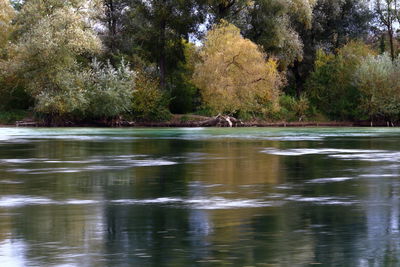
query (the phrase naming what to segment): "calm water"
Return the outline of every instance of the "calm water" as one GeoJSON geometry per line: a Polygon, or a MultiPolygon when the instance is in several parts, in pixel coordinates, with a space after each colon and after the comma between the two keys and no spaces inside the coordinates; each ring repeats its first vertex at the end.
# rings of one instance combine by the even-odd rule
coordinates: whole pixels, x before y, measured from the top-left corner
{"type": "Polygon", "coordinates": [[[152,266],[156,267],[171,266],[400,266],[400,129],[360,128],[320,129],[105,129],[39,129],[0,128],[0,267],[34,266],[152,266]]]}

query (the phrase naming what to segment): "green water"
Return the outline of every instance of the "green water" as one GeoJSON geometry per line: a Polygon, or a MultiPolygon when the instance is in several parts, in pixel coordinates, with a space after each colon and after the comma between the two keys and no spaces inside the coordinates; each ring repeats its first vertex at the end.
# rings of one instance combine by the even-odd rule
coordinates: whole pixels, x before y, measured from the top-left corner
{"type": "Polygon", "coordinates": [[[273,129],[268,128],[246,129],[40,129],[0,128],[0,267],[37,266],[145,266],[400,266],[400,130],[387,128],[273,129]]]}

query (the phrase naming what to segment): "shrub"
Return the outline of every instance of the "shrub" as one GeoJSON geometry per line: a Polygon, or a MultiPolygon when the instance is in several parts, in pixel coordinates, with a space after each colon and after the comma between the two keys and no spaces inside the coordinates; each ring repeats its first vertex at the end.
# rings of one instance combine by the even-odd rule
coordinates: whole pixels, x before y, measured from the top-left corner
{"type": "Polygon", "coordinates": [[[305,96],[301,96],[298,100],[294,97],[287,95],[281,95],[279,103],[280,103],[280,107],[279,111],[274,114],[272,114],[272,118],[277,119],[288,121],[301,121],[306,119],[309,113],[311,113],[310,109],[309,100],[305,96]]]}
{"type": "Polygon", "coordinates": [[[42,114],[58,119],[75,114],[84,112],[88,104],[86,96],[85,77],[83,72],[65,70],[64,72],[60,72],[54,75],[53,79],[49,85],[53,89],[47,89],[46,87],[41,90],[34,96],[35,102],[35,111],[42,114]]]}
{"type": "Polygon", "coordinates": [[[157,78],[152,78],[148,75],[146,75],[141,71],[137,76],[136,81],[136,85],[135,89],[133,93],[133,98],[131,106],[131,110],[134,117],[140,120],[162,121],[167,120],[171,118],[171,114],[168,109],[169,101],[169,97],[164,93],[160,91],[159,86],[159,82],[157,78]]]}
{"type": "Polygon", "coordinates": [[[391,122],[398,120],[400,115],[400,58],[397,58],[393,63],[389,54],[385,54],[377,56],[369,56],[363,60],[355,74],[356,83],[362,94],[360,106],[364,113],[371,118],[376,117],[380,117],[391,122]]]}
{"type": "Polygon", "coordinates": [[[102,64],[96,60],[91,63],[91,68],[88,72],[86,78],[87,86],[87,93],[88,105],[87,114],[95,118],[111,118],[126,112],[130,111],[133,96],[135,73],[131,71],[128,65],[122,60],[118,68],[114,68],[109,61],[105,64],[102,64]]]}

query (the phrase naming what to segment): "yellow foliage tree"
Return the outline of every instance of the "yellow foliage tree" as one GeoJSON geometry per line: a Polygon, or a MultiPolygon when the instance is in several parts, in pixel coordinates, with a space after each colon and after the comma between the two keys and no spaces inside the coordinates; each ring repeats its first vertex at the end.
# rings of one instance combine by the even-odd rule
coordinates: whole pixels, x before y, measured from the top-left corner
{"type": "Polygon", "coordinates": [[[264,113],[270,111],[271,108],[276,108],[278,98],[283,81],[282,77],[277,70],[277,62],[273,59],[266,60],[266,56],[258,46],[249,40],[242,37],[238,28],[231,24],[221,20],[221,23],[213,27],[206,36],[205,42],[200,52],[201,63],[197,64],[194,72],[193,81],[200,90],[205,105],[210,108],[215,112],[222,113],[234,114],[240,111],[254,113],[264,113]]]}

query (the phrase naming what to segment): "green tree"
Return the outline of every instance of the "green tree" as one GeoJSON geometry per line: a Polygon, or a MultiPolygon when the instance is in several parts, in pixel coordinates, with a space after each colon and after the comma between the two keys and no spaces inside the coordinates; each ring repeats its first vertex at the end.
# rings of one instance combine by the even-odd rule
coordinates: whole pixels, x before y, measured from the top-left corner
{"type": "Polygon", "coordinates": [[[198,23],[202,21],[203,12],[199,12],[202,7],[201,1],[195,0],[182,1],[166,0],[152,0],[148,1],[142,0],[131,0],[126,2],[127,8],[124,13],[124,25],[122,31],[123,38],[125,45],[123,52],[131,57],[138,56],[151,63],[156,63],[159,71],[160,83],[162,89],[166,89],[168,76],[177,66],[179,62],[184,60],[182,39],[188,40],[190,34],[195,33],[198,29],[198,23]]]}
{"type": "Polygon", "coordinates": [[[103,13],[101,17],[100,16],[100,21],[105,25],[105,29],[102,33],[104,44],[106,46],[108,55],[109,55],[110,59],[114,59],[118,54],[121,47],[121,33],[123,25],[123,14],[124,10],[127,6],[126,1],[122,0],[102,0],[103,4],[103,13]]]}
{"type": "Polygon", "coordinates": [[[373,54],[372,50],[364,44],[359,42],[351,42],[340,49],[336,55],[319,50],[317,54],[317,58],[315,64],[315,70],[310,76],[306,83],[306,90],[312,105],[331,119],[338,120],[350,120],[359,119],[361,114],[359,107],[361,94],[358,88],[354,82],[354,73],[358,68],[364,57],[373,54]]]}
{"type": "Polygon", "coordinates": [[[292,94],[295,92],[298,97],[304,92],[304,83],[313,70],[317,50],[321,48],[332,53],[336,53],[339,48],[343,46],[351,40],[366,40],[370,37],[373,15],[366,0],[318,0],[315,5],[313,10],[312,27],[308,28],[304,27],[300,24],[297,28],[301,39],[303,43],[303,56],[302,60],[295,60],[293,65],[289,67],[288,75],[289,81],[288,92],[292,94]]]}
{"type": "Polygon", "coordinates": [[[282,79],[277,70],[276,61],[272,59],[265,61],[266,56],[258,46],[249,40],[242,37],[238,28],[222,20],[221,24],[215,26],[208,32],[202,49],[200,53],[201,61],[195,68],[194,77],[194,84],[199,87],[205,105],[214,111],[220,113],[234,114],[239,111],[243,112],[260,113],[268,112],[272,108],[277,106],[277,100],[280,93],[280,88],[283,83],[282,79]]]}
{"type": "Polygon", "coordinates": [[[197,49],[195,45],[184,40],[182,40],[184,46],[184,50],[185,60],[178,63],[178,66],[170,76],[170,89],[171,99],[170,108],[171,112],[179,114],[189,113],[194,111],[200,104],[200,98],[198,89],[193,83],[192,78],[194,70],[196,63],[200,60],[197,49]]]}
{"type": "Polygon", "coordinates": [[[394,41],[396,29],[396,22],[400,22],[400,3],[396,0],[375,0],[375,11],[377,15],[379,21],[381,25],[382,25],[386,28],[389,39],[390,53],[393,62],[396,56],[396,53],[394,45],[394,41]]]}
{"type": "Polygon", "coordinates": [[[15,16],[15,11],[8,0],[0,0],[0,59],[2,54],[2,49],[4,49],[6,45],[9,40],[9,36],[13,29],[13,27],[11,24],[12,20],[15,16]]]}
{"type": "Polygon", "coordinates": [[[249,9],[254,4],[254,0],[205,0],[206,7],[205,11],[211,15],[211,19],[210,23],[215,24],[213,23],[217,23],[222,19],[230,22],[236,24],[241,24],[241,20],[245,19],[243,15],[247,13],[249,9]]]}
{"type": "Polygon", "coordinates": [[[92,9],[87,1],[72,0],[68,1],[46,0],[32,0],[26,2],[17,16],[16,21],[17,32],[18,36],[8,63],[9,70],[20,79],[27,91],[35,100],[35,109],[43,113],[58,116],[82,110],[87,103],[85,99],[85,89],[83,77],[81,70],[87,56],[96,54],[101,51],[101,43],[97,36],[88,23],[92,9]]]}
{"type": "Polygon", "coordinates": [[[312,12],[315,0],[215,0],[208,2],[209,7],[208,12],[210,12],[213,18],[212,22],[218,23],[221,18],[241,28],[243,35],[259,45],[267,52],[278,58],[282,69],[293,63],[295,59],[302,59],[302,42],[298,34],[298,29],[293,26],[295,22],[307,28],[311,26],[312,12]]]}

